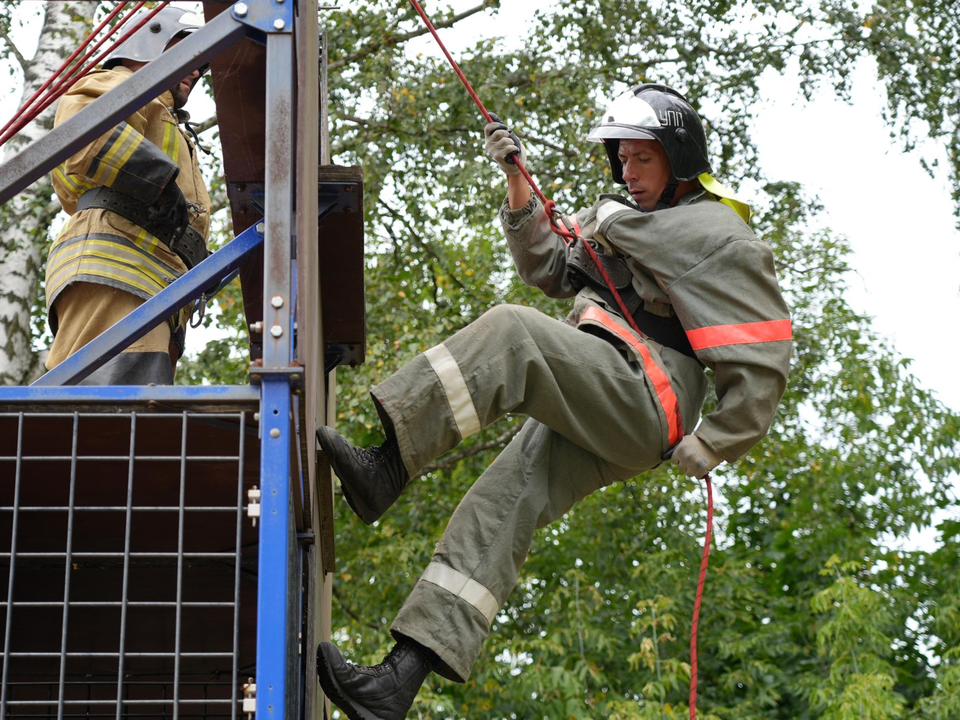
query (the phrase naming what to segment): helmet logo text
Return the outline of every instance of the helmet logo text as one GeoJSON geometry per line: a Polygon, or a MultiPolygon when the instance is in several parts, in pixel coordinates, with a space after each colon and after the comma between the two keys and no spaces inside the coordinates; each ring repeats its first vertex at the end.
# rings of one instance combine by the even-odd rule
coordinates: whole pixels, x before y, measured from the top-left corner
{"type": "Polygon", "coordinates": [[[666,126],[683,127],[684,125],[684,118],[681,112],[674,110],[664,110],[659,113],[659,118],[662,124],[666,126]]]}

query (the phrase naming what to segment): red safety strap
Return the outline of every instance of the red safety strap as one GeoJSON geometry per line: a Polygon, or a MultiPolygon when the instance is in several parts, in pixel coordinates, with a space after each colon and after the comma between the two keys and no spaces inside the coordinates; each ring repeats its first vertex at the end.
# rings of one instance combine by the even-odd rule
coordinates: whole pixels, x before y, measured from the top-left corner
{"type": "Polygon", "coordinates": [[[666,417],[668,429],[668,446],[673,447],[683,436],[678,400],[666,373],[654,360],[647,345],[600,308],[592,305],[581,315],[581,321],[598,323],[609,332],[614,334],[631,347],[641,356],[646,374],[653,384],[657,397],[666,417]]]}
{"type": "Polygon", "coordinates": [[[707,507],[706,530],[698,578],[692,621],[690,646],[691,660],[691,672],[689,702],[689,720],[696,720],[696,710],[698,675],[697,640],[698,635],[699,617],[707,569],[712,535],[714,507],[711,476],[707,473],[704,477],[707,493],[707,507]]]}
{"type": "MultiPolygon", "coordinates": [[[[623,316],[639,337],[644,337],[609,276],[590,244],[582,240],[579,235],[579,228],[568,229],[561,226],[555,202],[546,198],[520,160],[519,155],[515,155],[513,159],[518,168],[542,203],[552,230],[567,243],[580,239],[614,298],[623,316]]],[[[697,661],[697,636],[703,588],[706,575],[710,542],[712,535],[713,503],[711,479],[708,474],[705,478],[708,494],[707,529],[695,600],[691,637],[691,655],[690,720],[696,720],[696,705],[698,672],[697,661]]],[[[450,64],[488,123],[492,122],[492,118],[465,76],[446,48],[432,23],[417,0],[409,0],[431,33],[450,64]]],[[[657,369],[652,372],[662,374],[666,384],[665,395],[672,395],[676,412],[668,412],[668,421],[671,425],[671,438],[675,432],[678,442],[682,437],[683,431],[679,421],[679,407],[667,377],[650,357],[650,365],[657,369]]],[[[645,362],[649,356],[649,350],[646,345],[625,331],[623,327],[611,320],[618,334],[622,332],[632,346],[642,348],[640,352],[645,362]]],[[[657,391],[662,404],[665,398],[660,394],[662,388],[658,386],[657,391]]],[[[656,383],[648,365],[647,374],[656,383]]]]}
{"type": "MultiPolygon", "coordinates": [[[[546,198],[520,159],[519,154],[512,157],[514,162],[534,192],[542,202],[552,230],[568,244],[579,238],[579,233],[561,226],[555,201],[546,198]]],[[[444,45],[431,21],[417,0],[410,0],[413,6],[433,36],[445,56],[471,97],[488,123],[493,121],[479,97],[458,65],[444,45]]],[[[634,330],[642,337],[643,335],[605,269],[590,244],[584,241],[584,246],[616,302],[622,314],[634,330]]]]}

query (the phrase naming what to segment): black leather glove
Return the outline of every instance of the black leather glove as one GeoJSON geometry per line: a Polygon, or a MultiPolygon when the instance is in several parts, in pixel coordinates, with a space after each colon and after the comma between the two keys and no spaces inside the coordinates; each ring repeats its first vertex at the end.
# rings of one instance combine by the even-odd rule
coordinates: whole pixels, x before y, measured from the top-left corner
{"type": "Polygon", "coordinates": [[[148,209],[148,220],[151,228],[159,235],[165,235],[175,240],[183,236],[189,223],[189,215],[186,201],[175,180],[171,180],[161,192],[156,202],[150,205],[148,209]]]}

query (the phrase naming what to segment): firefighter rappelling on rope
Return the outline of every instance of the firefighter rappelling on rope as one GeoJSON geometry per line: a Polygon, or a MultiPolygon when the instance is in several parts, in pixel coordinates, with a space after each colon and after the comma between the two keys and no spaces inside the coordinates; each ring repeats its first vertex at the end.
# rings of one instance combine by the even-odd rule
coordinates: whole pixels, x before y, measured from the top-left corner
{"type": "MultiPolygon", "coordinates": [[[[296,102],[293,79],[292,10],[268,1],[239,3],[207,26],[184,10],[162,3],[148,12],[140,3],[108,32],[133,24],[97,56],[110,34],[90,43],[126,6],[121,2],[0,132],[1,144],[59,99],[54,138],[17,159],[28,182],[51,170],[58,199],[71,218],[50,251],[45,288],[54,343],[41,385],[170,385],[194,301],[202,302],[236,271],[241,275],[251,340],[251,379],[260,384],[257,442],[262,442],[261,473],[291,478],[290,449],[319,445],[337,475],[349,506],[366,525],[378,521],[430,462],[510,412],[529,416],[518,435],[472,485],[449,522],[437,550],[389,628],[397,644],[381,663],[367,667],[348,663],[332,641],[318,643],[315,670],[324,693],[353,720],[401,720],[431,672],[460,684],[469,680],[484,641],[516,584],[536,530],[556,520],[591,493],[669,462],[707,486],[706,530],[691,622],[689,714],[696,719],[698,626],[712,532],[712,469],[740,458],[767,433],[785,388],[792,346],[791,320],[778,286],[771,251],[750,231],[750,208],[713,178],[704,123],[680,91],[662,84],[640,83],[613,99],[584,141],[603,144],[614,184],[626,187],[569,214],[544,195],[526,167],[528,151],[507,119],[488,112],[417,1],[410,0],[481,113],[475,137],[506,178],[507,196],[496,212],[520,279],[552,298],[573,300],[563,323],[527,306],[501,304],[371,388],[386,441],[377,447],[355,447],[334,430],[323,399],[328,372],[339,363],[363,360],[362,301],[357,322],[345,327],[343,311],[324,316],[321,342],[318,273],[331,303],[359,287],[337,262],[344,247],[326,249],[328,263],[316,263],[316,227],[362,235],[362,178],[341,168],[317,179],[316,151],[298,165],[296,190],[289,162],[298,158],[286,109],[296,102]],[[198,168],[197,147],[182,107],[197,81],[211,66],[219,99],[239,96],[237,74],[217,52],[244,35],[268,45],[257,61],[285,80],[259,98],[267,113],[260,164],[232,152],[250,139],[223,132],[225,165],[236,239],[212,256],[207,249],[211,203],[198,168]],[[707,368],[714,373],[718,405],[701,419],[708,390],[707,368]],[[134,105],[118,88],[138,87],[134,105]],[[183,42],[184,58],[165,52],[183,42]]],[[[276,491],[254,488],[262,556],[275,541],[278,561],[261,563],[257,657],[274,663],[251,685],[274,695],[251,699],[260,712],[286,701],[283,664],[304,632],[267,590],[288,582],[289,537],[312,538],[312,531],[288,533],[287,484],[276,491]],[[278,512],[282,530],[268,542],[265,535],[278,512]]],[[[301,508],[319,534],[324,498],[300,497],[301,508]]],[[[299,464],[308,493],[317,481],[316,458],[305,452],[299,464]]],[[[25,183],[0,171],[0,194],[7,198],[25,183]]],[[[315,109],[297,114],[300,132],[309,137],[317,120],[315,109]]],[[[302,47],[316,41],[315,27],[300,34],[302,47]]],[[[221,130],[237,119],[221,111],[221,130]]]]}
{"type": "Polygon", "coordinates": [[[471,487],[451,519],[432,559],[390,628],[397,644],[378,666],[362,667],[347,662],[333,642],[318,647],[318,676],[325,693],[353,720],[403,719],[431,671],[456,682],[467,681],[495,618],[516,584],[535,529],[562,517],[575,503],[609,483],[635,476],[669,458],[688,476],[705,479],[708,493],[707,527],[692,623],[689,717],[696,718],[698,621],[712,531],[713,497],[708,473],[722,462],[736,461],[767,433],[786,384],[792,345],[791,322],[776,279],[771,251],[749,230],[749,208],[712,178],[702,121],[680,92],[660,84],[641,84],[618,97],[586,140],[604,143],[615,183],[625,185],[630,197],[603,194],[593,206],[563,217],[539,189],[525,167],[526,149],[507,125],[489,113],[446,48],[417,0],[411,1],[484,117],[485,150],[505,173],[509,192],[498,214],[520,277],[552,298],[576,298],[565,323],[527,307],[500,305],[370,389],[387,440],[380,447],[356,448],[327,426],[317,436],[340,481],[346,501],[365,524],[377,521],[428,463],[510,411],[530,416],[521,431],[471,487]],[[715,372],[718,407],[701,420],[699,415],[707,393],[706,367],[715,372]]]}

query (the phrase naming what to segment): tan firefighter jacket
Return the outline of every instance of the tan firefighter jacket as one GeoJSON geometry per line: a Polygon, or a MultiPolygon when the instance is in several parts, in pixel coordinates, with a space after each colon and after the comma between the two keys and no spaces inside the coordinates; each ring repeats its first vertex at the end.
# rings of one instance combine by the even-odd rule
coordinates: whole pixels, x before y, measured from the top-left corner
{"type": "MultiPolygon", "coordinates": [[[[628,261],[633,286],[647,310],[663,317],[677,316],[698,359],[715,373],[718,407],[701,421],[695,433],[728,462],[738,459],[768,432],[786,384],[792,350],[790,315],[779,289],[771,249],[759,240],[736,212],[703,190],[684,195],[675,208],[643,213],[616,196],[602,196],[595,206],[576,215],[585,238],[592,237],[628,261]]],[[[697,425],[707,386],[703,370],[697,360],[651,339],[638,337],[616,307],[610,307],[589,285],[578,292],[567,275],[565,243],[552,231],[536,197],[527,206],[511,211],[505,202],[499,214],[521,279],[553,298],[577,297],[568,322],[582,329],[608,336],[645,367],[651,390],[658,399],[670,446],[697,425]]],[[[629,431],[630,418],[622,418],[617,430],[629,431]]]]}
{"type": "MultiPolygon", "coordinates": [[[[75,281],[105,284],[148,300],[186,272],[186,265],[162,241],[127,219],[102,208],[89,208],[76,213],[77,200],[86,190],[105,185],[139,200],[148,206],[155,201],[168,182],[176,181],[188,204],[191,225],[204,239],[208,238],[210,199],[199,169],[196,148],[177,122],[171,94],[168,90],[54,169],[52,176],[54,188],[65,211],[71,216],[50,250],[46,274],[46,296],[51,328],[56,334],[57,320],[52,309],[60,290],[75,281]]],[[[55,119],[57,126],[133,74],[131,69],[119,65],[113,69],[92,71],[61,98],[55,119]]],[[[173,331],[183,326],[189,314],[186,309],[170,320],[173,331]]]]}

